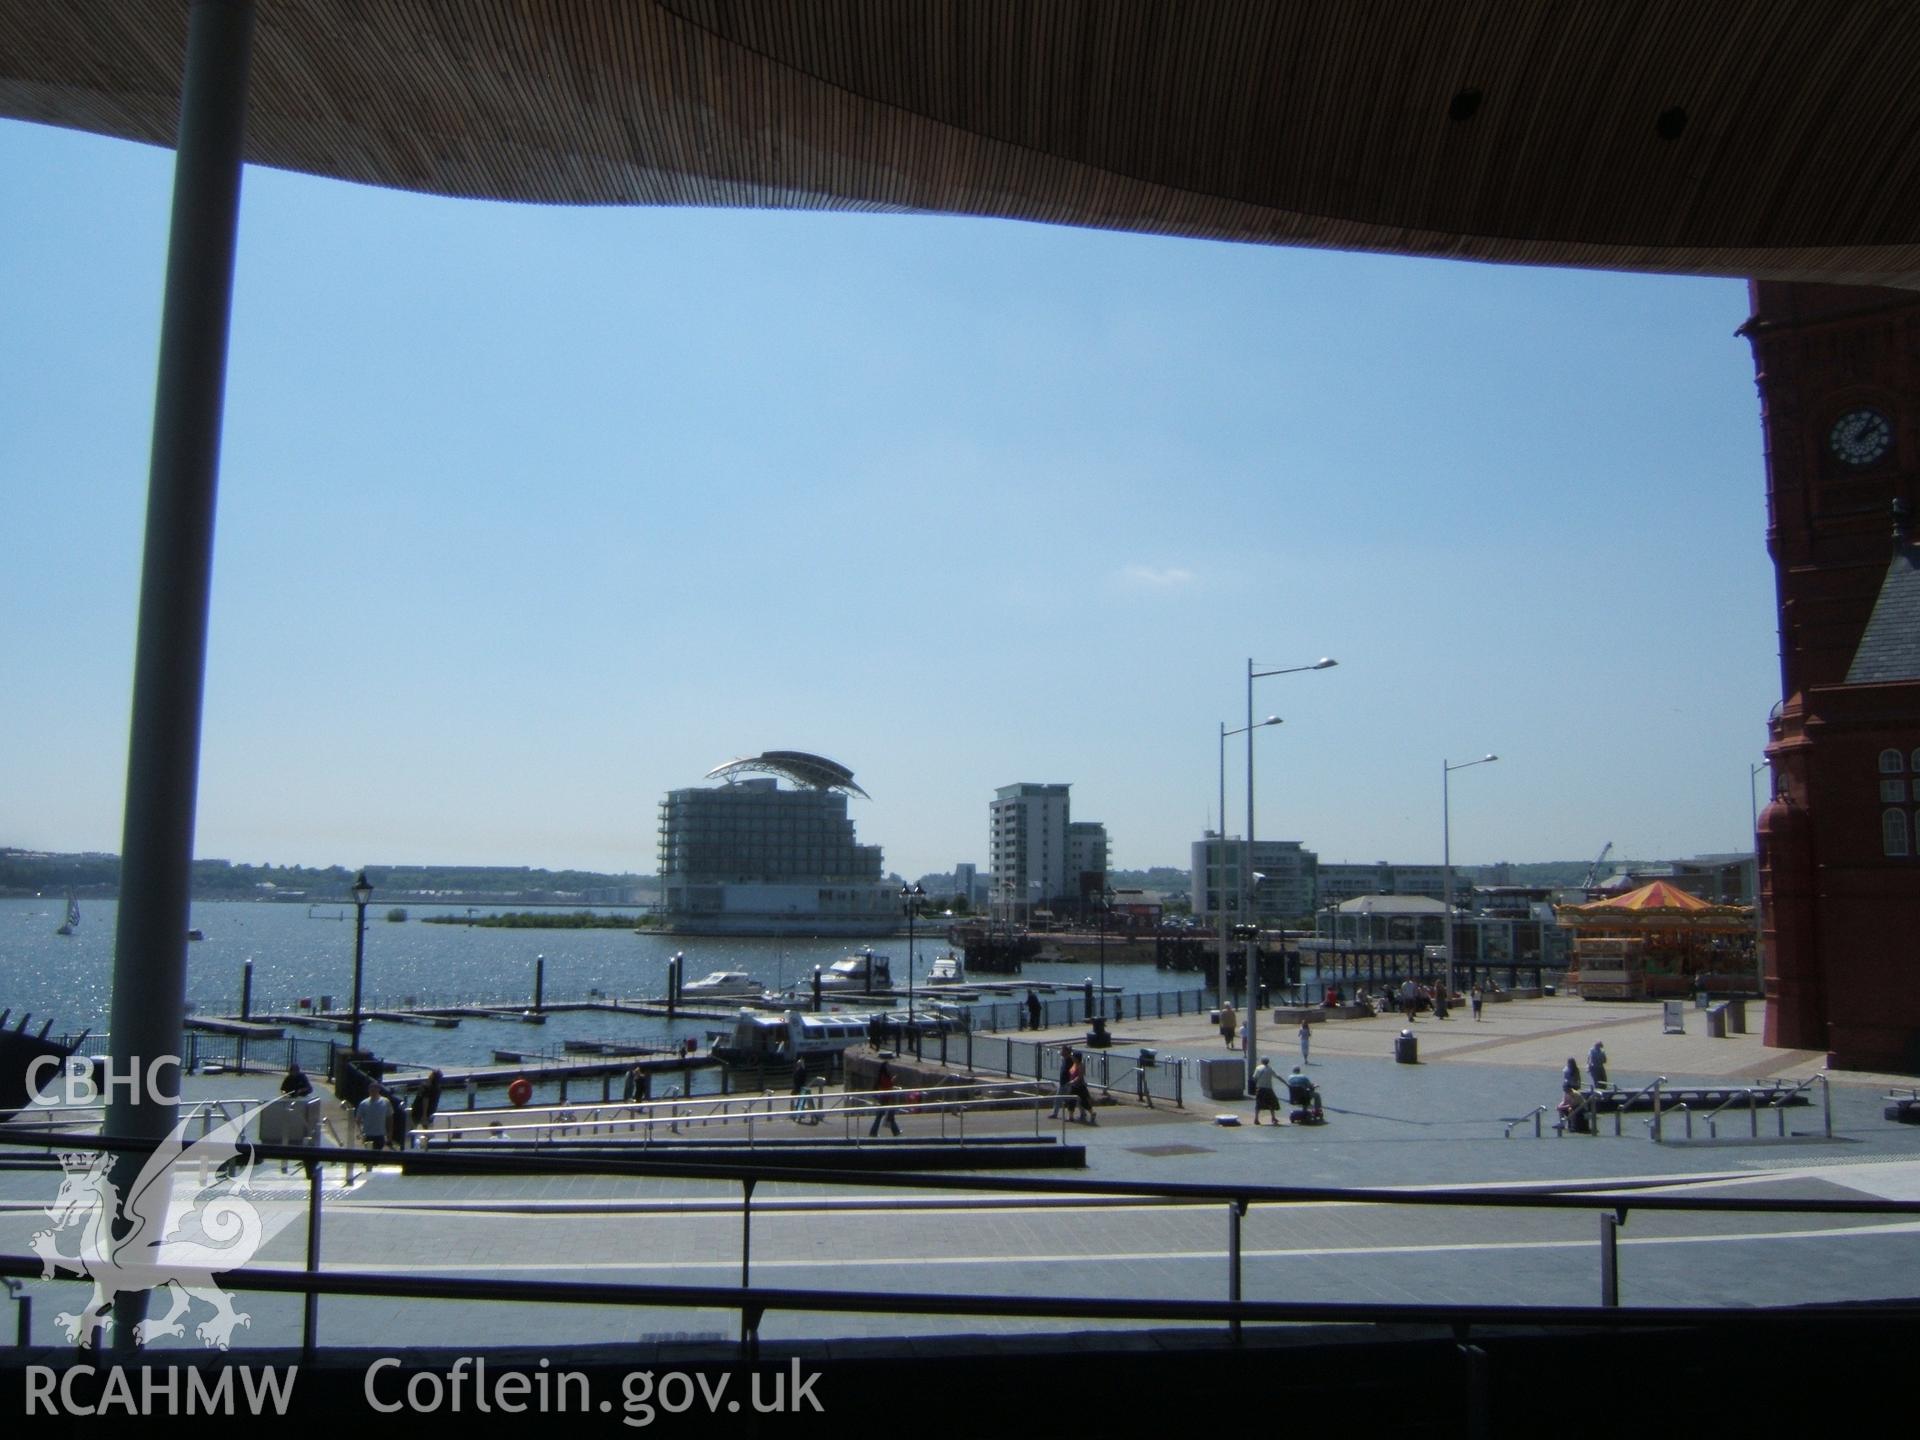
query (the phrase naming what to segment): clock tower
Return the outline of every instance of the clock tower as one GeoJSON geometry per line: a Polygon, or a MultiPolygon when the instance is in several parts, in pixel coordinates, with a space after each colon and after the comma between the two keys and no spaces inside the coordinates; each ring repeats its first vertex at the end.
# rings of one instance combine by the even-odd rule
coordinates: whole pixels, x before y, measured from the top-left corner
{"type": "Polygon", "coordinates": [[[1767,452],[1768,545],[1776,567],[1782,698],[1769,720],[1773,798],[1760,818],[1758,838],[1770,1045],[1825,1050],[1839,1068],[1920,1071],[1920,526],[1909,529],[1920,487],[1920,292],[1754,281],[1751,318],[1741,330],[1753,346],[1767,452]]]}

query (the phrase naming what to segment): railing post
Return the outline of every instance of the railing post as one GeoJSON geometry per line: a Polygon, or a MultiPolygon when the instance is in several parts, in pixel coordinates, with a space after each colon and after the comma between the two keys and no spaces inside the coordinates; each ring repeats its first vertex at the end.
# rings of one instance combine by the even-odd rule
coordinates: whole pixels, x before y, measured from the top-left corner
{"type": "MultiPolygon", "coordinates": [[[[318,1272],[320,1252],[323,1166],[307,1159],[304,1163],[309,1186],[309,1209],[305,1260],[306,1272],[310,1277],[318,1272]]],[[[302,1351],[303,1363],[311,1365],[316,1356],[318,1293],[310,1289],[305,1293],[303,1311],[302,1351]]]]}
{"type": "MultiPolygon", "coordinates": [[[[1242,1298],[1242,1275],[1241,1260],[1242,1220],[1247,1208],[1245,1201],[1236,1200],[1229,1202],[1230,1241],[1229,1246],[1229,1299],[1237,1306],[1242,1298]]],[[[1240,1317],[1236,1312],[1230,1321],[1230,1335],[1232,1343],[1239,1345],[1243,1339],[1240,1317]]]]}
{"type": "Polygon", "coordinates": [[[31,1314],[32,1298],[22,1281],[9,1277],[4,1280],[5,1287],[16,1304],[16,1347],[23,1349],[29,1347],[31,1340],[31,1314]]]}
{"type": "Polygon", "coordinates": [[[1466,1369],[1466,1433],[1470,1440],[1485,1440],[1489,1433],[1489,1366],[1486,1353],[1482,1347],[1468,1343],[1468,1327],[1456,1327],[1456,1345],[1466,1369]]]}
{"type": "Polygon", "coordinates": [[[1817,1078],[1821,1081],[1823,1093],[1824,1133],[1826,1138],[1831,1139],[1833,1134],[1832,1123],[1830,1079],[1823,1071],[1817,1078]]]}
{"type": "Polygon", "coordinates": [[[1651,1137],[1655,1143],[1660,1143],[1663,1137],[1662,1132],[1662,1108],[1661,1079],[1657,1078],[1653,1085],[1653,1115],[1651,1137]]]}

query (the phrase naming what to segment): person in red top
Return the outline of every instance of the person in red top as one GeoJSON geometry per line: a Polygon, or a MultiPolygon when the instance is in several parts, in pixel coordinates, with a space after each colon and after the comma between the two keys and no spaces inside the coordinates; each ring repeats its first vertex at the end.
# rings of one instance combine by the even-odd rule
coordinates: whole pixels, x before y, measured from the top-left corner
{"type": "Polygon", "coordinates": [[[895,1100],[895,1081],[889,1065],[883,1061],[874,1082],[874,1089],[880,1093],[876,1115],[870,1132],[870,1137],[877,1137],[884,1122],[896,1137],[902,1134],[893,1107],[895,1100]]]}

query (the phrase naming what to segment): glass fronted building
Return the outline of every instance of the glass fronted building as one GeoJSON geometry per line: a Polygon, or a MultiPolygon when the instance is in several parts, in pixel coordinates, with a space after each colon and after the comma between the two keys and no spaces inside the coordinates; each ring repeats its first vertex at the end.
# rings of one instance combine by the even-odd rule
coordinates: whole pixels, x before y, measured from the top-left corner
{"type": "Polygon", "coordinates": [[[858,843],[847,806],[850,795],[865,796],[844,766],[800,752],[771,752],[718,766],[706,776],[723,784],[670,791],[660,805],[658,862],[662,888],[661,915],[671,931],[694,934],[866,936],[888,934],[900,923],[897,898],[882,880],[882,849],[858,843]],[[789,779],[794,788],[781,789],[779,778],[789,779]]]}

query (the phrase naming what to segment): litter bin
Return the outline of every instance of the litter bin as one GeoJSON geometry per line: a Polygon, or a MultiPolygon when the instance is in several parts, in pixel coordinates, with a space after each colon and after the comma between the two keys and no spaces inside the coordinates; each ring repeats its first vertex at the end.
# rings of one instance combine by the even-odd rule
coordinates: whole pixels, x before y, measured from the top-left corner
{"type": "Polygon", "coordinates": [[[1394,1040],[1394,1057],[1396,1062],[1404,1064],[1417,1064],[1417,1037],[1409,1030],[1403,1030],[1394,1040]]]}

